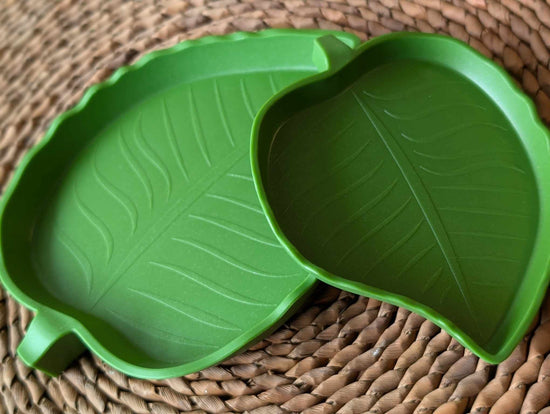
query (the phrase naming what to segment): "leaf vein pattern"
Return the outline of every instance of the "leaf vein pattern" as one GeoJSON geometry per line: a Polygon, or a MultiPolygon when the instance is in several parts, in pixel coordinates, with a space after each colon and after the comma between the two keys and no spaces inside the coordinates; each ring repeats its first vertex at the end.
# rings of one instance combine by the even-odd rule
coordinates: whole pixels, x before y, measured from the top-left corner
{"type": "Polygon", "coordinates": [[[235,331],[239,331],[242,329],[230,322],[221,318],[217,315],[195,308],[191,305],[178,302],[178,301],[161,298],[146,292],[131,288],[128,288],[128,290],[138,295],[146,298],[161,305],[185,316],[199,323],[222,330],[235,331]],[[212,319],[219,321],[220,324],[205,320],[201,315],[202,313],[212,319]],[[183,311],[182,306],[187,309],[183,311]],[[193,311],[198,314],[192,314],[193,311]]]}
{"type": "Polygon", "coordinates": [[[73,242],[69,236],[64,232],[59,229],[56,229],[55,232],[56,237],[60,242],[66,249],[74,258],[77,262],[81,268],[85,279],[88,294],[90,293],[93,285],[93,268],[90,261],[84,252],[79,248],[77,244],[73,242]]]}
{"type": "Polygon", "coordinates": [[[172,189],[172,184],[169,172],[167,167],[154,151],[149,144],[145,138],[143,130],[142,117],[142,113],[140,113],[138,119],[135,132],[136,138],[135,142],[137,146],[140,151],[145,157],[159,172],[162,176],[165,182],[167,191],[167,199],[170,197],[172,189]]]}
{"type": "Polygon", "coordinates": [[[145,193],[147,197],[149,208],[152,209],[154,204],[153,200],[153,196],[152,185],[149,178],[146,174],[143,168],[132,153],[121,130],[120,131],[120,140],[119,140],[121,151],[123,156],[127,162],[131,169],[138,178],[144,189],[145,193]]]}
{"type": "Polygon", "coordinates": [[[221,119],[224,130],[229,140],[231,146],[235,148],[235,141],[229,125],[222,98],[221,91],[220,91],[217,79],[214,79],[214,93],[218,109],[221,119]]]}
{"type": "Polygon", "coordinates": [[[270,239],[249,229],[243,227],[218,218],[216,220],[215,218],[190,214],[188,217],[192,219],[204,222],[225,230],[242,237],[253,241],[262,244],[276,248],[283,248],[276,240],[270,239]]]}
{"type": "Polygon", "coordinates": [[[202,155],[208,167],[211,167],[212,165],[202,129],[198,115],[196,105],[196,101],[194,96],[194,92],[192,87],[190,87],[189,92],[189,102],[191,114],[191,121],[194,133],[194,135],[202,155]]]}
{"type": "Polygon", "coordinates": [[[84,204],[79,195],[76,185],[74,185],[73,190],[74,197],[78,208],[87,220],[96,230],[100,235],[105,245],[106,249],[106,258],[107,264],[111,259],[114,247],[114,243],[112,234],[108,228],[102,220],[89,208],[84,204]]]}
{"type": "Polygon", "coordinates": [[[150,261],[149,263],[154,266],[170,271],[179,275],[229,300],[247,305],[266,307],[272,307],[276,305],[272,304],[261,303],[252,298],[248,297],[208,279],[202,275],[199,275],[189,270],[176,265],[159,263],[159,262],[150,261]]]}
{"type": "Polygon", "coordinates": [[[409,187],[415,199],[439,246],[443,256],[452,275],[472,320],[477,327],[477,319],[471,302],[468,288],[454,249],[449,239],[444,226],[429,194],[425,188],[421,179],[396,140],[383,123],[369,107],[367,103],[363,102],[356,93],[352,91],[353,96],[369,121],[375,129],[385,147],[399,169],[402,175],[409,187]]]}
{"type": "Polygon", "coordinates": [[[173,153],[179,168],[187,182],[189,181],[189,177],[186,166],[176,139],[175,133],[172,120],[168,109],[166,99],[163,99],[163,119],[166,131],[168,136],[168,140],[173,153]]]}
{"type": "Polygon", "coordinates": [[[218,346],[201,341],[188,339],[181,336],[175,335],[171,332],[151,325],[144,326],[134,322],[129,318],[114,310],[108,309],[107,311],[124,323],[145,334],[152,337],[159,336],[168,341],[179,344],[199,347],[218,348],[218,346]]]}
{"type": "Polygon", "coordinates": [[[171,240],[190,246],[207,254],[231,266],[251,274],[262,277],[271,278],[287,278],[295,276],[297,274],[282,274],[268,273],[255,268],[244,263],[230,256],[223,253],[211,246],[194,241],[175,237],[171,240]]]}
{"type": "Polygon", "coordinates": [[[328,207],[354,191],[359,187],[374,177],[384,164],[384,160],[380,160],[380,161],[375,167],[368,171],[362,176],[349,185],[343,188],[330,197],[315,210],[311,213],[307,220],[305,220],[300,234],[304,234],[307,227],[312,223],[314,218],[315,218],[320,214],[328,207]]]}
{"type": "Polygon", "coordinates": [[[132,199],[121,190],[114,185],[107,177],[102,174],[97,164],[97,157],[94,156],[93,165],[95,178],[103,189],[115,199],[126,212],[130,222],[132,236],[137,229],[138,219],[138,211],[136,206],[132,199]]]}
{"type": "Polygon", "coordinates": [[[390,193],[398,182],[397,178],[392,181],[392,183],[388,186],[379,194],[350,215],[343,221],[339,225],[334,228],[333,232],[326,237],[322,245],[323,248],[332,240],[339,234],[350,224],[354,222],[361,217],[365,217],[368,212],[377,205],[385,199],[390,193]]]}

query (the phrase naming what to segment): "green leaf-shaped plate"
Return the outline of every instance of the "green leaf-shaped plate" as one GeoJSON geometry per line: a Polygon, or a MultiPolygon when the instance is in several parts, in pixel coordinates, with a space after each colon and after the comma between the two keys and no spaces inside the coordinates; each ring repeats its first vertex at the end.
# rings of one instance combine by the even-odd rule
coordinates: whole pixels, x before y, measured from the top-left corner
{"type": "MultiPolygon", "coordinates": [[[[108,82],[92,88],[76,107],[56,120],[42,142],[24,159],[4,197],[1,214],[1,274],[3,283],[16,298],[37,313],[18,351],[25,363],[55,374],[82,350],[81,341],[111,365],[132,376],[154,378],[177,376],[204,368],[236,352],[279,322],[314,285],[315,278],[291,259],[274,236],[264,216],[253,186],[249,161],[249,137],[254,116],[263,103],[282,87],[327,68],[323,43],[327,32],[272,31],[255,34],[239,34],[182,43],[171,49],[150,54],[132,67],[120,69],[108,82]]],[[[334,34],[352,47],[359,41],[353,35],[334,34]]]]}
{"type": "Polygon", "coordinates": [[[279,239],[296,259],[325,282],[353,292],[367,295],[409,308],[431,319],[484,359],[495,363],[504,359],[519,342],[540,305],[547,286],[550,249],[550,158],[548,133],[538,119],[533,106],[503,70],[461,42],[443,36],[401,33],[380,37],[353,51],[342,45],[332,59],[332,71],[301,82],[268,103],[256,120],[252,145],[253,172],[264,209],[279,239]]]}

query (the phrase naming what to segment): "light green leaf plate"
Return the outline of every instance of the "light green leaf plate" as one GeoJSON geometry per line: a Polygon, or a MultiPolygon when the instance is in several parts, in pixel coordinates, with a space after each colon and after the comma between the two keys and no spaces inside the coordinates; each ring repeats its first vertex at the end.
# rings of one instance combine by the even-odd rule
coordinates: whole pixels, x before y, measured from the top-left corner
{"type": "MultiPolygon", "coordinates": [[[[20,302],[37,312],[18,351],[27,364],[55,375],[83,350],[82,343],[111,365],[129,375],[147,378],[173,377],[196,371],[226,358],[277,325],[313,287],[315,278],[290,258],[271,232],[256,196],[249,165],[249,138],[254,115],[264,102],[283,87],[328,68],[324,44],[328,31],[274,31],[257,34],[241,34],[184,42],[171,49],[146,56],[134,66],[118,70],[110,80],[89,90],[80,103],[55,121],[40,144],[24,159],[4,196],[0,213],[1,281],[20,302]]],[[[338,32],[337,37],[353,48],[359,41],[354,36],[338,32]]]]}
{"type": "Polygon", "coordinates": [[[407,307],[431,319],[484,359],[496,363],[506,358],[522,338],[539,307],[548,285],[550,250],[550,150],[548,132],[538,120],[533,106],[503,70],[458,40],[435,35],[400,33],[376,38],[354,51],[334,40],[330,71],[303,81],[271,100],[262,110],[255,123],[251,154],[254,176],[263,207],[277,235],[290,253],[307,269],[331,285],[407,307]]]}

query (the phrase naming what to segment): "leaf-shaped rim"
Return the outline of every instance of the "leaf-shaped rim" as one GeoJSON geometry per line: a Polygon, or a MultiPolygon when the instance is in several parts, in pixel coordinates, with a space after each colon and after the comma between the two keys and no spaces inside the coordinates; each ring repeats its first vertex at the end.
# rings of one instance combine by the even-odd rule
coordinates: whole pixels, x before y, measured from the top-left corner
{"type": "MultiPolygon", "coordinates": [[[[4,252],[0,249],[0,281],[15,299],[38,314],[44,314],[67,327],[66,333],[71,332],[77,335],[84,344],[110,365],[126,374],[142,378],[159,379],[178,376],[199,370],[225,359],[258,338],[258,332],[268,333],[270,328],[294,309],[311,289],[316,280],[311,274],[303,283],[287,295],[286,299],[275,308],[271,314],[237,338],[215,352],[195,361],[171,367],[155,368],[147,368],[130,363],[115,355],[101,344],[83,324],[72,316],[47,307],[23,292],[11,278],[5,264],[4,252]]],[[[210,36],[194,40],[187,40],[167,49],[152,52],[144,56],[132,65],[119,68],[109,79],[88,89],[76,106],[55,118],[43,139],[24,156],[7,187],[0,203],[0,248],[5,237],[3,233],[6,207],[9,203],[16,188],[37,154],[47,151],[48,145],[56,135],[59,127],[70,119],[86,111],[87,107],[107,89],[115,87],[128,73],[137,71],[161,57],[176,54],[186,49],[221,42],[231,42],[253,38],[265,38],[291,36],[311,36],[313,43],[316,38],[327,35],[335,35],[351,47],[359,45],[359,39],[354,35],[349,33],[319,30],[271,29],[255,33],[238,32],[222,36],[210,36]]]]}
{"type": "MultiPolygon", "coordinates": [[[[407,308],[429,319],[447,331],[463,345],[480,357],[491,363],[500,363],[509,355],[522,338],[536,314],[544,297],[550,277],[550,250],[550,232],[550,187],[544,184],[544,177],[550,177],[550,134],[538,116],[534,104],[524,93],[505,70],[483,55],[457,39],[435,34],[415,33],[403,33],[386,34],[369,41],[353,51],[351,58],[342,64],[342,57],[329,58],[330,69],[289,86],[270,99],[260,110],[256,116],[252,130],[251,145],[251,156],[252,174],[261,205],[276,236],[292,257],[308,270],[316,274],[320,280],[337,287],[357,294],[369,296],[395,305],[407,308]],[[523,281],[530,281],[529,292],[531,296],[528,305],[521,309],[522,313],[519,319],[513,326],[505,326],[508,318],[502,321],[504,340],[493,344],[498,351],[492,352],[474,340],[459,327],[447,318],[426,305],[401,295],[394,294],[375,287],[347,280],[331,273],[308,260],[286,236],[283,230],[279,225],[269,202],[262,178],[263,165],[260,159],[259,143],[262,139],[261,134],[262,123],[281,98],[296,90],[326,79],[334,75],[345,65],[351,65],[358,56],[383,43],[392,42],[401,39],[421,39],[427,42],[446,42],[449,48],[456,48],[472,60],[484,65],[490,78],[500,84],[501,90],[514,105],[514,116],[512,122],[514,129],[531,129],[537,132],[528,138],[539,149],[535,152],[537,159],[535,175],[540,198],[539,221],[532,254],[523,281]]],[[[518,307],[519,298],[515,296],[513,306],[518,307]]]]}

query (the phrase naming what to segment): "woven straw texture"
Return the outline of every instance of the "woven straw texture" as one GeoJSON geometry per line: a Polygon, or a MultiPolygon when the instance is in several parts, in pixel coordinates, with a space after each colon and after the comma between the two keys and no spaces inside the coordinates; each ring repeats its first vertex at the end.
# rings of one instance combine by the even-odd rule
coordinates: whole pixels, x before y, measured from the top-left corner
{"type": "MultiPolygon", "coordinates": [[[[16,356],[16,348],[32,315],[4,293],[0,293],[0,404],[7,413],[119,413],[236,412],[265,413],[440,413],[550,413],[550,301],[545,302],[528,335],[506,362],[494,367],[478,359],[430,322],[403,309],[323,286],[306,308],[272,336],[247,351],[215,367],[184,377],[152,382],[128,378],[87,353],[56,380],[24,366],[16,356]]],[[[391,31],[406,30],[444,33],[462,39],[506,68],[536,103],[541,117],[550,123],[550,7],[541,0],[451,0],[306,0],[270,1],[222,0],[214,1],[194,0],[163,3],[148,1],[16,1],[4,0],[0,5],[0,182],[5,184],[23,153],[38,141],[53,118],[74,104],[89,85],[105,79],[116,68],[133,62],[143,54],[191,38],[240,30],[257,30],[269,27],[324,28],[352,31],[364,39],[391,31]]]]}

